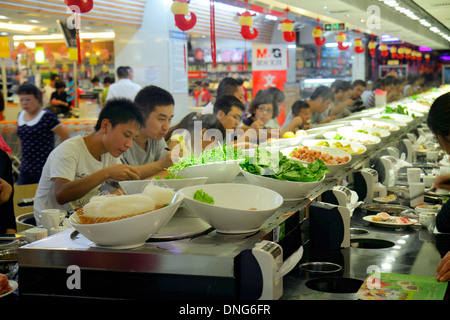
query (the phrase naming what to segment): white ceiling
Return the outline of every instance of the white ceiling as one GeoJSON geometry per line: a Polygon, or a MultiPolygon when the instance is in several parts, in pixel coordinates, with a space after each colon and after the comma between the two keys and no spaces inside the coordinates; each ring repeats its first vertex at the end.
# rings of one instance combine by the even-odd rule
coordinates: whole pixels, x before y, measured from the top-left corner
{"type": "MultiPolygon", "coordinates": [[[[280,11],[284,10],[288,7],[292,14],[318,18],[323,22],[345,22],[347,28],[377,35],[384,34],[400,38],[402,41],[435,49],[450,50],[450,42],[421,25],[418,21],[414,21],[392,8],[385,5],[383,1],[375,0],[249,0],[249,3],[280,11]],[[380,28],[370,28],[371,16],[366,9],[374,5],[380,9],[380,28]]],[[[435,19],[442,25],[437,24],[438,28],[450,35],[450,0],[396,0],[403,6],[410,6],[421,11],[425,15],[430,15],[435,19]]],[[[46,28],[56,28],[56,16],[11,10],[2,8],[0,15],[8,16],[11,21],[17,23],[34,24],[28,21],[34,19],[41,21],[36,25],[46,28]]],[[[98,22],[85,20],[82,24],[82,29],[94,32],[99,31],[113,31],[113,26],[98,22]]],[[[435,23],[430,17],[425,18],[434,25],[435,23]]],[[[1,23],[7,20],[0,20],[1,23]]]]}

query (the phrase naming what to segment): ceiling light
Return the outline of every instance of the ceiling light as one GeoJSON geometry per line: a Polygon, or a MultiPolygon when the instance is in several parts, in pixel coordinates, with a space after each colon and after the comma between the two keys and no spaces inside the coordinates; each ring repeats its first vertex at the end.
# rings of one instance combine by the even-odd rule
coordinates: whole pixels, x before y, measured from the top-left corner
{"type": "MultiPolygon", "coordinates": [[[[50,40],[59,40],[63,39],[63,38],[62,34],[51,34],[49,35],[39,35],[27,36],[17,35],[13,36],[13,40],[16,41],[23,41],[30,40],[28,41],[50,40]]],[[[83,39],[114,39],[116,33],[112,32],[107,32],[91,33],[81,32],[80,34],[80,38],[83,39]]]]}
{"type": "Polygon", "coordinates": [[[265,19],[270,20],[276,21],[279,19],[275,16],[271,15],[265,15],[265,19]]]}
{"type": "Polygon", "coordinates": [[[0,29],[4,29],[18,31],[30,31],[35,28],[35,26],[18,24],[6,23],[0,23],[0,29]]]}
{"type": "Polygon", "coordinates": [[[0,19],[3,20],[8,19],[8,17],[1,15],[0,14],[0,19]]]}
{"type": "MultiPolygon", "coordinates": [[[[336,47],[338,46],[337,42],[332,42],[328,43],[325,43],[325,47],[330,47],[328,48],[336,47]]],[[[352,43],[350,42],[343,42],[343,46],[352,46],[352,43]]]]}
{"type": "Polygon", "coordinates": [[[31,19],[32,20],[28,20],[28,22],[35,23],[40,23],[40,21],[39,20],[31,19]]]}

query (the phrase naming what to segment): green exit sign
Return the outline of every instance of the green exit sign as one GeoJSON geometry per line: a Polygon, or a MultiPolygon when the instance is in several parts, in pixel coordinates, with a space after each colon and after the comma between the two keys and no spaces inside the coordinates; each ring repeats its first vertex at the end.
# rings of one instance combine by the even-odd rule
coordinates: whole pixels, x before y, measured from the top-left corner
{"type": "Polygon", "coordinates": [[[327,31],[344,31],[345,29],[345,23],[335,23],[331,24],[325,24],[324,26],[324,30],[327,31]]]}

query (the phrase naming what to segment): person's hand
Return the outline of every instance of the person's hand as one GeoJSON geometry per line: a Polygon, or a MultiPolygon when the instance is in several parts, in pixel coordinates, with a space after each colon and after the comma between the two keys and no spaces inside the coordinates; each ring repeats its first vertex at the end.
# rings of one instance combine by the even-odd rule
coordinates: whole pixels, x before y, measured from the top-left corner
{"type": "Polygon", "coordinates": [[[350,107],[354,105],[354,100],[350,98],[345,101],[345,105],[350,107]]]}
{"type": "Polygon", "coordinates": [[[173,166],[174,161],[172,160],[178,161],[178,156],[177,159],[172,159],[172,151],[168,151],[158,160],[163,169],[166,169],[172,166],[173,166]]]}
{"type": "Polygon", "coordinates": [[[108,170],[110,178],[114,180],[122,181],[133,180],[140,180],[140,176],[138,171],[132,166],[125,164],[118,164],[106,168],[104,169],[108,170]]]}
{"type": "Polygon", "coordinates": [[[297,117],[294,117],[291,123],[295,125],[295,128],[299,128],[300,127],[304,124],[303,119],[299,116],[295,116],[297,117]]]}
{"type": "Polygon", "coordinates": [[[7,202],[10,198],[12,194],[12,187],[9,183],[4,180],[0,178],[0,205],[1,205],[7,202]]]}
{"type": "Polygon", "coordinates": [[[445,174],[447,175],[443,175],[437,176],[435,180],[434,181],[434,186],[435,188],[444,189],[450,191],[450,174],[445,174]]]}
{"type": "Polygon", "coordinates": [[[250,127],[256,130],[263,129],[264,127],[264,125],[262,121],[261,120],[257,120],[253,122],[250,127]]]}
{"type": "Polygon", "coordinates": [[[438,266],[436,273],[436,279],[441,282],[449,281],[450,277],[450,250],[441,260],[438,266]]]}

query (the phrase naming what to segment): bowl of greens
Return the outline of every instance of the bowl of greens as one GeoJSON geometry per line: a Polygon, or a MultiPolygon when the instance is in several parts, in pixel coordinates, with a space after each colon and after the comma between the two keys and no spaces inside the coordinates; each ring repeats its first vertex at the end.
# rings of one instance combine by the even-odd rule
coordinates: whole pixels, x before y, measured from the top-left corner
{"type": "Polygon", "coordinates": [[[123,190],[127,194],[134,194],[141,193],[148,184],[152,183],[158,186],[164,187],[172,189],[176,191],[182,188],[195,185],[201,185],[205,183],[208,179],[207,177],[196,177],[192,178],[176,177],[169,176],[164,178],[156,177],[152,179],[144,180],[140,180],[120,181],[119,185],[123,190]]]}
{"type": "Polygon", "coordinates": [[[171,176],[188,178],[207,177],[206,183],[227,183],[232,181],[239,173],[239,163],[244,161],[245,155],[241,149],[236,149],[231,145],[229,146],[223,146],[213,149],[204,151],[198,155],[189,155],[180,159],[171,167],[167,169],[168,172],[171,176]]]}
{"type": "Polygon", "coordinates": [[[264,149],[258,149],[258,153],[252,158],[248,157],[245,162],[240,165],[242,173],[248,182],[252,185],[268,188],[282,195],[285,201],[297,200],[306,198],[324,179],[329,170],[327,166],[320,160],[310,164],[303,164],[297,161],[288,158],[280,152],[270,152],[264,149]]]}
{"type": "Polygon", "coordinates": [[[184,196],[183,204],[186,208],[194,214],[216,229],[217,232],[234,234],[255,232],[259,230],[268,219],[279,209],[283,202],[283,197],[278,193],[272,190],[258,186],[246,184],[224,183],[208,184],[200,186],[193,186],[184,188],[178,191],[184,196]]]}

